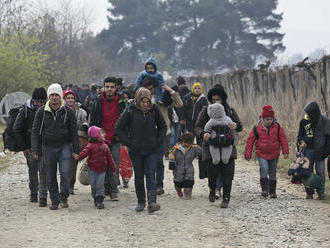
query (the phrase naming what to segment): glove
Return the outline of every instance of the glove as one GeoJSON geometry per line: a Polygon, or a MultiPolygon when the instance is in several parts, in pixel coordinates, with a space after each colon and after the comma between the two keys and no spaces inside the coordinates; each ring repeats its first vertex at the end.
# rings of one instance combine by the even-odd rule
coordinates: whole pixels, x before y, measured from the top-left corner
{"type": "Polygon", "coordinates": [[[169,170],[175,170],[176,169],[176,165],[175,161],[170,161],[169,164],[169,170]]]}

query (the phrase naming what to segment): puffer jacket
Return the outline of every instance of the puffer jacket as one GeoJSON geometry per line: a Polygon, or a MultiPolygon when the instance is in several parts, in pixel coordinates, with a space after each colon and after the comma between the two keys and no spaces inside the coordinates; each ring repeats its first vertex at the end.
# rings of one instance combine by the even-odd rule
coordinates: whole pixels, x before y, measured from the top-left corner
{"type": "Polygon", "coordinates": [[[116,166],[108,146],[103,142],[89,142],[85,149],[79,154],[79,160],[83,159],[88,156],[88,165],[92,171],[99,172],[105,172],[109,167],[115,174],[116,170],[116,166]]]}
{"type": "Polygon", "coordinates": [[[145,155],[153,153],[156,153],[158,149],[164,140],[166,132],[166,124],[164,119],[157,105],[153,105],[151,109],[147,113],[143,113],[134,103],[128,107],[120,117],[115,127],[115,130],[119,137],[119,138],[133,153],[141,155],[145,155]]]}
{"type": "Polygon", "coordinates": [[[21,108],[16,118],[13,128],[14,135],[20,150],[24,150],[32,148],[31,147],[31,135],[33,123],[36,112],[35,108],[34,110],[31,99],[25,103],[24,107],[21,108]]]}
{"type": "Polygon", "coordinates": [[[193,161],[196,157],[201,156],[202,151],[200,147],[196,145],[192,145],[186,148],[185,152],[183,152],[181,148],[179,143],[175,145],[170,153],[169,157],[170,161],[174,161],[176,165],[176,169],[173,171],[174,179],[175,182],[182,182],[185,180],[194,180],[194,172],[193,161]]]}
{"type": "MultiPolygon", "coordinates": [[[[204,128],[206,124],[209,120],[210,118],[207,113],[207,106],[204,106],[197,119],[194,130],[195,135],[201,139],[202,140],[205,133],[204,128]]],[[[226,115],[231,118],[233,122],[237,123],[237,128],[235,131],[240,133],[243,129],[240,119],[234,108],[231,108],[226,101],[223,105],[225,109],[226,115]]],[[[211,155],[209,150],[209,146],[208,142],[203,141],[202,144],[202,161],[212,160],[211,155]]],[[[236,159],[237,157],[237,153],[236,146],[233,146],[233,150],[231,156],[231,158],[236,159]]]]}
{"type": "Polygon", "coordinates": [[[32,153],[36,153],[40,155],[42,149],[42,145],[53,147],[60,147],[67,143],[71,143],[73,147],[73,152],[79,155],[79,146],[77,128],[77,122],[73,110],[69,107],[64,105],[63,100],[60,108],[54,113],[51,108],[48,101],[45,106],[38,109],[35,116],[32,129],[31,144],[31,149],[32,153]]]}
{"type": "Polygon", "coordinates": [[[289,149],[287,139],[283,129],[276,121],[268,129],[260,122],[256,128],[257,133],[259,136],[258,140],[256,137],[253,128],[247,140],[245,148],[245,158],[249,159],[251,158],[254,144],[255,144],[256,150],[255,152],[257,156],[267,160],[271,160],[279,158],[281,146],[283,154],[289,154],[289,149]]]}

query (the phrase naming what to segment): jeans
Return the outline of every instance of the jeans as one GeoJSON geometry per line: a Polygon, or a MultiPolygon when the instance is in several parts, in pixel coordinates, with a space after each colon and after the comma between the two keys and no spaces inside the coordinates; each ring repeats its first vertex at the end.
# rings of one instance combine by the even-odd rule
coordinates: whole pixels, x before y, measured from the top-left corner
{"type": "Polygon", "coordinates": [[[164,164],[163,159],[165,151],[165,142],[163,141],[159,148],[157,155],[158,159],[156,173],[156,182],[157,188],[163,188],[164,172],[164,164]]]}
{"type": "Polygon", "coordinates": [[[155,95],[154,93],[155,101],[158,102],[162,102],[164,92],[161,87],[163,84],[159,85],[159,86],[155,88],[155,95]]]}
{"type": "Polygon", "coordinates": [[[222,185],[221,177],[220,174],[217,178],[216,185],[216,189],[219,191],[221,191],[222,185]]]}
{"type": "Polygon", "coordinates": [[[47,198],[47,192],[46,175],[46,171],[42,163],[42,160],[35,160],[32,155],[30,152],[26,157],[28,167],[29,179],[29,187],[31,194],[37,194],[39,190],[39,198],[47,198]],[[38,171],[39,173],[39,181],[38,178],[38,171]]]}
{"type": "Polygon", "coordinates": [[[78,161],[74,159],[72,159],[72,171],[70,185],[70,187],[73,191],[76,180],[76,176],[77,172],[78,161]]]}
{"type": "MultiPolygon", "coordinates": [[[[310,161],[309,168],[311,172],[314,172],[314,164],[315,166],[316,173],[319,177],[320,176],[321,182],[321,186],[318,190],[317,188],[316,190],[318,194],[322,194],[324,193],[325,185],[325,162],[324,160],[318,161],[315,160],[314,155],[314,150],[312,149],[305,148],[304,153],[304,154],[309,160],[310,161]]],[[[314,194],[314,189],[306,188],[305,189],[307,194],[314,194]]]]}
{"type": "Polygon", "coordinates": [[[144,175],[146,178],[146,183],[147,191],[149,192],[154,191],[154,193],[157,189],[155,174],[156,174],[156,170],[158,163],[158,159],[159,157],[157,153],[154,153],[146,155],[139,155],[134,153],[130,151],[129,154],[133,165],[135,181],[135,187],[136,193],[138,200],[138,202],[143,203],[145,202],[145,196],[144,175]]]}
{"type": "Polygon", "coordinates": [[[231,158],[228,163],[229,164],[223,164],[221,161],[218,165],[213,165],[213,163],[209,163],[208,172],[208,181],[209,187],[211,190],[215,190],[216,188],[217,181],[218,175],[219,177],[220,175],[223,186],[223,199],[225,199],[229,201],[231,192],[232,185],[232,181],[234,177],[235,167],[235,160],[231,158]]]}
{"type": "Polygon", "coordinates": [[[60,147],[56,147],[44,146],[42,148],[42,154],[43,164],[46,170],[46,176],[47,184],[51,200],[53,205],[58,205],[60,201],[65,201],[69,196],[69,190],[72,170],[71,165],[72,160],[71,149],[70,144],[65,144],[60,147]],[[60,182],[60,194],[57,179],[57,164],[59,164],[60,182]]]}
{"type": "Polygon", "coordinates": [[[169,149],[171,150],[178,141],[178,135],[179,125],[181,124],[177,123],[172,123],[171,130],[170,142],[170,146],[169,149]]]}
{"type": "Polygon", "coordinates": [[[269,175],[269,180],[276,180],[276,174],[278,159],[268,160],[258,157],[259,166],[260,178],[268,178],[269,175]]]}
{"type": "Polygon", "coordinates": [[[106,172],[96,172],[88,168],[89,177],[90,181],[91,189],[91,194],[93,198],[97,197],[98,196],[104,196],[104,181],[106,172]]]}
{"type": "Polygon", "coordinates": [[[114,175],[109,168],[107,168],[105,176],[104,184],[105,190],[109,192],[110,194],[114,193],[118,193],[118,190],[117,185],[119,185],[119,169],[120,151],[121,147],[120,143],[112,143],[114,144],[110,147],[109,147],[115,163],[116,165],[116,174],[114,175]]]}

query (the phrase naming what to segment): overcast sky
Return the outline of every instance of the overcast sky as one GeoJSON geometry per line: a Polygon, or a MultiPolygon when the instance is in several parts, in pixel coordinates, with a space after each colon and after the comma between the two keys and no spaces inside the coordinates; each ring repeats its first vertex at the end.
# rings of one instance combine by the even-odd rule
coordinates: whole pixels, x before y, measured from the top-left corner
{"type": "MultiPolygon", "coordinates": [[[[286,51],[282,55],[282,57],[287,57],[297,53],[301,53],[306,55],[318,48],[322,48],[327,50],[330,54],[330,0],[279,0],[279,4],[277,12],[283,13],[283,18],[281,32],[285,33],[283,42],[286,47],[286,51]]],[[[92,21],[91,28],[95,34],[96,33],[107,27],[107,9],[109,6],[107,0],[71,0],[76,4],[85,5],[87,10],[90,11],[92,21]]],[[[59,0],[29,0],[32,1],[38,1],[55,2],[59,0]]]]}

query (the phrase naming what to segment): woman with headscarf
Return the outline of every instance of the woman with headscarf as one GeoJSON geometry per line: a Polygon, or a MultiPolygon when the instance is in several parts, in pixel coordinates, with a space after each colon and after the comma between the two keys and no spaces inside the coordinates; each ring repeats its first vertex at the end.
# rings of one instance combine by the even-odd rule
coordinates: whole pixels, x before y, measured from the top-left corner
{"type": "Polygon", "coordinates": [[[139,212],[143,211],[145,207],[145,203],[146,199],[144,183],[144,177],[146,177],[148,204],[148,211],[151,213],[160,209],[160,205],[156,203],[157,193],[156,179],[155,177],[158,160],[157,150],[164,141],[166,130],[166,124],[158,106],[151,103],[151,93],[148,89],[141,87],[136,91],[135,100],[124,112],[120,117],[115,128],[116,132],[120,139],[129,149],[129,154],[133,165],[135,178],[135,187],[138,203],[135,210],[139,212]]]}
{"type": "MultiPolygon", "coordinates": [[[[208,101],[203,92],[202,86],[200,82],[195,82],[192,86],[191,91],[189,94],[185,96],[183,100],[184,104],[184,111],[186,124],[186,128],[189,132],[193,133],[196,121],[200,112],[203,108],[203,107],[208,105],[208,101]]],[[[197,136],[197,144],[201,145],[201,139],[200,141],[199,136],[197,136]]]]}
{"type": "MultiPolygon", "coordinates": [[[[234,176],[235,166],[235,160],[237,157],[237,151],[234,145],[231,156],[229,160],[228,164],[220,163],[215,165],[212,163],[212,159],[210,154],[208,142],[211,136],[210,134],[204,131],[204,127],[210,118],[207,112],[207,107],[204,107],[201,112],[196,122],[195,129],[195,135],[199,137],[203,140],[202,145],[202,160],[208,164],[208,181],[210,190],[209,199],[210,202],[215,202],[215,197],[216,185],[217,177],[220,175],[223,186],[223,200],[220,206],[222,208],[227,208],[230,200],[231,189],[232,185],[232,181],[234,176]]],[[[231,118],[234,123],[229,124],[228,127],[232,130],[236,130],[236,132],[240,132],[243,128],[241,123],[239,117],[236,112],[227,102],[227,94],[224,89],[223,85],[215,85],[208,93],[208,99],[210,103],[214,103],[218,102],[223,105],[227,116],[231,118]]]]}

